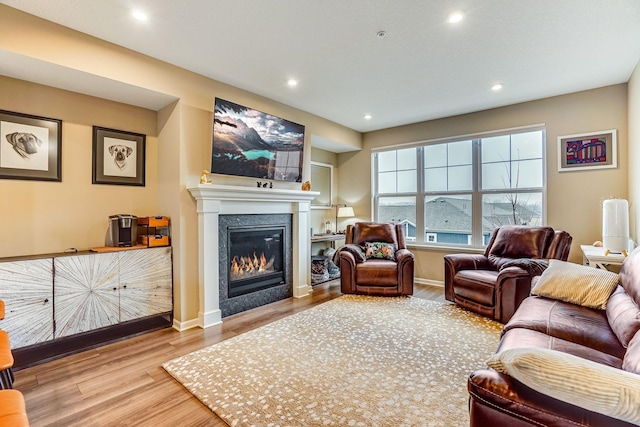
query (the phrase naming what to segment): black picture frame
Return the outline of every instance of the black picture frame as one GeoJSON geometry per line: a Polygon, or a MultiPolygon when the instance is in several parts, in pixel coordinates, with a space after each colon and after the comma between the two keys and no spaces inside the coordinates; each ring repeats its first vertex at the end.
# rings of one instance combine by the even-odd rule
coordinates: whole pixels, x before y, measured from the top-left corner
{"type": "Polygon", "coordinates": [[[62,182],[61,170],[62,130],[62,120],[8,111],[0,110],[0,179],[33,180],[62,182]]]}
{"type": "Polygon", "coordinates": [[[146,135],[142,134],[97,126],[93,126],[93,141],[92,156],[93,160],[92,177],[92,184],[145,186],[146,144],[146,135]]]}

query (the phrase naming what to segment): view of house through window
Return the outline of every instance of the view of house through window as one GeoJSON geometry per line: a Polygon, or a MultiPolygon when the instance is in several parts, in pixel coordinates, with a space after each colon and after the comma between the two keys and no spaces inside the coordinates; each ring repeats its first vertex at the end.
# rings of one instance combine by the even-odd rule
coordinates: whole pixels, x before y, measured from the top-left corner
{"type": "Polygon", "coordinates": [[[504,224],[542,225],[544,221],[544,157],[545,135],[543,128],[539,127],[475,137],[423,143],[406,148],[377,151],[373,153],[374,207],[376,221],[392,222],[403,225],[406,238],[411,242],[430,244],[485,246],[493,229],[504,224]]]}

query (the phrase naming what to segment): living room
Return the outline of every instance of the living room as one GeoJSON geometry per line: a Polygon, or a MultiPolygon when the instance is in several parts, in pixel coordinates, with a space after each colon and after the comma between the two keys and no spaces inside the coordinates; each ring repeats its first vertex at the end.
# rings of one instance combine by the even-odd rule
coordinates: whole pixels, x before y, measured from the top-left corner
{"type": "MultiPolygon", "coordinates": [[[[371,197],[371,151],[380,147],[543,124],[546,132],[546,223],[557,229],[569,230],[575,241],[568,260],[583,263],[579,245],[601,240],[601,201],[608,197],[626,198],[631,204],[631,237],[637,241],[640,174],[632,163],[640,157],[640,65],[636,65],[628,80],[551,97],[373,131],[361,132],[321,117],[112,44],[4,5],[0,5],[0,21],[4,34],[0,41],[3,66],[0,70],[0,109],[63,120],[62,181],[2,180],[0,195],[4,201],[2,211],[0,257],[12,257],[61,252],[72,247],[81,250],[103,245],[109,214],[122,213],[141,215],[167,215],[172,221],[174,327],[180,331],[196,327],[202,310],[199,282],[199,235],[197,206],[186,187],[197,186],[202,170],[210,168],[211,132],[214,98],[223,98],[303,124],[309,137],[341,143],[336,153],[307,141],[304,156],[306,181],[311,160],[334,165],[336,202],[352,206],[357,216],[333,225],[341,228],[358,220],[373,220],[371,197]],[[91,181],[91,141],[93,125],[146,134],[146,182],[144,186],[94,185],[91,181]],[[558,136],[616,128],[618,161],[617,168],[569,173],[558,172],[556,144],[558,136]],[[93,83],[93,91],[84,93],[63,89],[73,80],[93,83]],[[137,100],[110,100],[111,93],[127,93],[137,100]],[[9,63],[18,64],[16,73],[9,63]],[[143,98],[145,107],[137,104],[143,98]]],[[[451,250],[418,245],[411,248],[416,258],[415,282],[440,285],[444,281],[443,258],[451,250]]],[[[211,179],[217,184],[255,186],[254,180],[213,175],[211,179]]],[[[282,189],[299,189],[301,184],[275,183],[282,189]]],[[[320,229],[325,218],[312,218],[310,226],[320,229]]]]}

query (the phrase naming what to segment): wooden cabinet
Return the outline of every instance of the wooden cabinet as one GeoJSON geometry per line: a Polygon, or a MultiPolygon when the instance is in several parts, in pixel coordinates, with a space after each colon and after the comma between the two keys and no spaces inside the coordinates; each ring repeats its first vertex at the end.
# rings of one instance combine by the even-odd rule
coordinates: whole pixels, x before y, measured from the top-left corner
{"type": "Polygon", "coordinates": [[[6,317],[2,325],[11,337],[11,344],[14,349],[89,332],[117,324],[160,314],[170,314],[172,310],[172,271],[171,246],[113,252],[63,255],[40,259],[0,262],[0,296],[6,303],[6,317]]]}
{"type": "Polygon", "coordinates": [[[53,261],[51,257],[44,259],[13,261],[0,263],[0,298],[5,302],[5,318],[2,322],[2,327],[9,335],[12,348],[18,348],[47,341],[53,339],[53,261]]]}
{"type": "Polygon", "coordinates": [[[119,298],[118,294],[119,280],[119,252],[91,254],[54,258],[55,273],[54,278],[55,337],[58,338],[113,325],[119,322],[119,298]]]}
{"type": "Polygon", "coordinates": [[[171,248],[167,247],[119,252],[120,257],[119,264],[119,321],[123,322],[139,318],[172,311],[172,257],[171,248]]]}

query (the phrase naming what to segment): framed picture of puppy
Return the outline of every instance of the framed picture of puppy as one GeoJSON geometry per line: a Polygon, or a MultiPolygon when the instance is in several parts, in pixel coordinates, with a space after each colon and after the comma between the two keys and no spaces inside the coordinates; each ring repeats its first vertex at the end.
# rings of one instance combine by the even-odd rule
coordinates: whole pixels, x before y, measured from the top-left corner
{"type": "Polygon", "coordinates": [[[146,135],[101,127],[93,126],[93,165],[92,184],[100,184],[145,186],[145,161],[146,135]]]}
{"type": "Polygon", "coordinates": [[[61,136],[62,126],[61,120],[7,111],[0,110],[0,179],[40,180],[45,181],[61,181],[61,156],[62,140],[61,136]]]}

